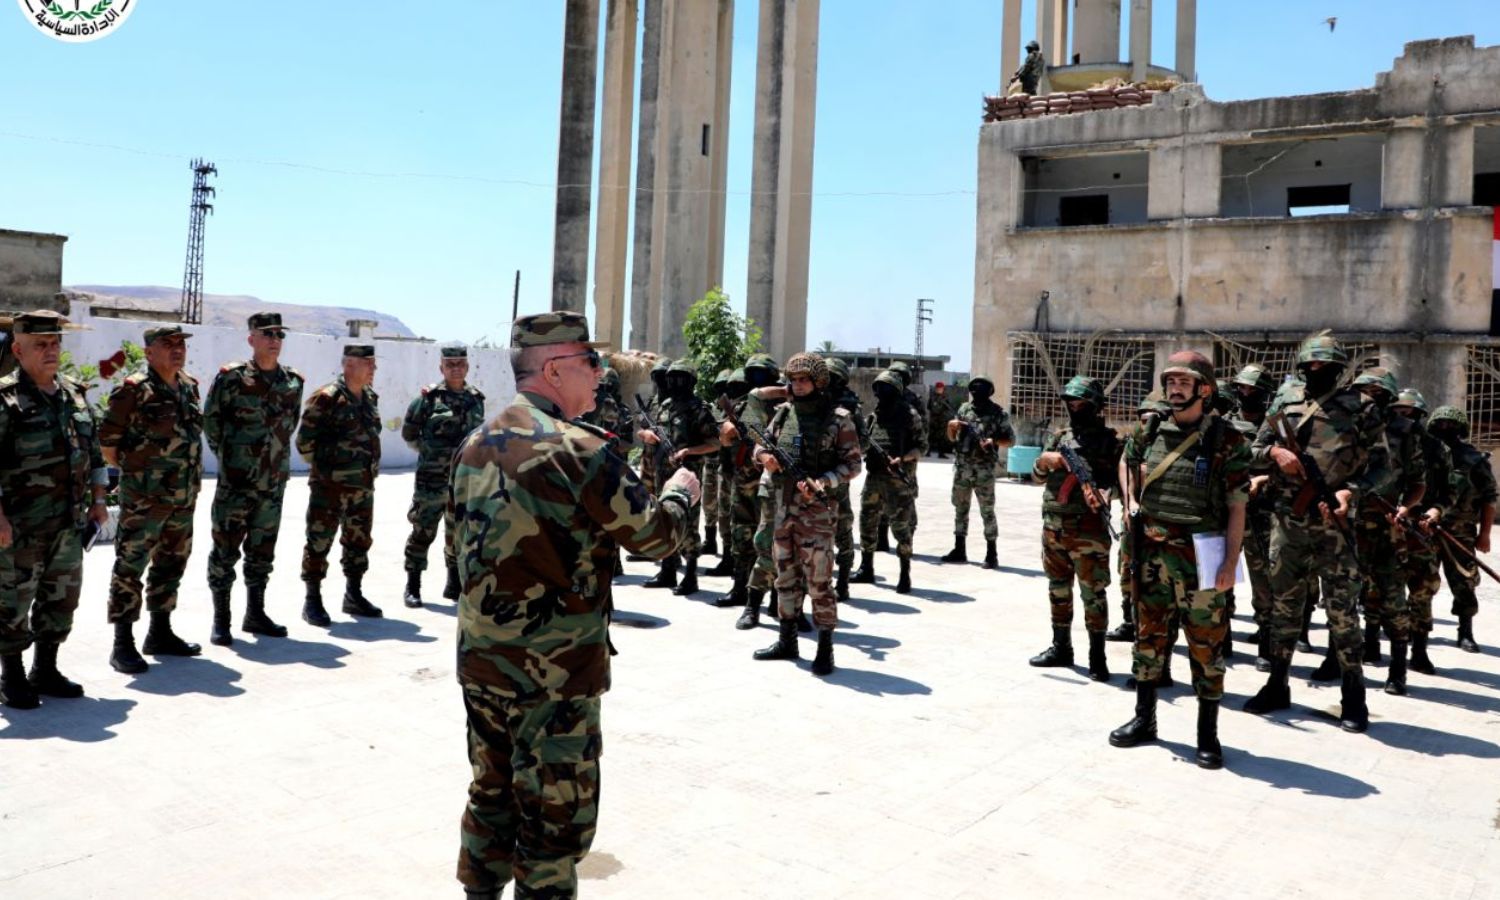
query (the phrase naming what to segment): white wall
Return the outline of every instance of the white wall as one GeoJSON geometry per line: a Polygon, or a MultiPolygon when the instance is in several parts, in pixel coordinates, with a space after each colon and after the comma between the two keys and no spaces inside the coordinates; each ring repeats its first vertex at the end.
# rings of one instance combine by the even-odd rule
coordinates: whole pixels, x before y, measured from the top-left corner
{"type": "MultiPolygon", "coordinates": [[[[400,425],[407,406],[423,386],[439,380],[439,347],[437,343],[376,340],[377,370],[374,385],[379,397],[379,410],[385,426],[382,436],[382,468],[387,469],[415,466],[416,455],[400,437],[400,425]]],[[[75,304],[72,321],[87,326],[87,331],[69,333],[64,339],[64,347],[79,364],[93,363],[113,355],[125,339],[140,344],[145,330],[158,323],[91,317],[83,304],[75,304]]],[[[204,398],[221,365],[250,357],[244,329],[200,326],[185,326],[193,336],[189,341],[187,371],[200,380],[200,391],[204,398]]],[[[288,334],[281,361],[299,370],[307,380],[304,398],[318,387],[333,380],[340,372],[344,344],[369,341],[292,332],[288,334]]],[[[515,390],[507,349],[470,349],[470,382],[486,394],[486,419],[491,418],[512,400],[515,390]]],[[[217,474],[217,461],[205,445],[205,465],[209,474],[217,474]]],[[[307,463],[294,453],[293,471],[307,471],[307,463]]],[[[102,386],[91,393],[91,400],[101,397],[109,388],[102,386]]]]}

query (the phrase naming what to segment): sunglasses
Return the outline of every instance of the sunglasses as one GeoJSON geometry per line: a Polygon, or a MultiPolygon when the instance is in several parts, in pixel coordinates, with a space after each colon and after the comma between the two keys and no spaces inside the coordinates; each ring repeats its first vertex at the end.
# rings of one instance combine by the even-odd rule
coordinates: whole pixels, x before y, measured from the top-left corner
{"type": "Polygon", "coordinates": [[[553,357],[548,361],[557,361],[580,357],[585,357],[590,368],[596,370],[601,367],[601,355],[595,350],[591,349],[584,352],[553,357]]]}
{"type": "Polygon", "coordinates": [[[263,337],[275,340],[284,340],[287,332],[276,329],[260,329],[259,334],[263,337]]]}

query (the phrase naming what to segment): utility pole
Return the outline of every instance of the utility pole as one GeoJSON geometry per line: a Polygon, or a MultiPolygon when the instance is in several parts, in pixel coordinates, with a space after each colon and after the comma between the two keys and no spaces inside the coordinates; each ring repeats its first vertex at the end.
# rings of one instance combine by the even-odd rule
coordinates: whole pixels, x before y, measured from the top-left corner
{"type": "Polygon", "coordinates": [[[512,322],[518,317],[519,291],[521,274],[521,270],[517,269],[515,275],[513,294],[513,307],[512,322]]]}
{"type": "Polygon", "coordinates": [[[933,322],[932,307],[934,300],[925,298],[917,301],[916,325],[915,336],[916,375],[917,381],[921,384],[923,370],[922,361],[924,353],[924,326],[933,322]]]}
{"type": "Polygon", "coordinates": [[[215,189],[207,184],[208,175],[217,175],[216,166],[195,158],[190,165],[195,175],[190,206],[190,222],[180,314],[183,322],[190,324],[200,324],[202,319],[203,255],[205,216],[214,209],[208,199],[215,196],[215,189]]]}

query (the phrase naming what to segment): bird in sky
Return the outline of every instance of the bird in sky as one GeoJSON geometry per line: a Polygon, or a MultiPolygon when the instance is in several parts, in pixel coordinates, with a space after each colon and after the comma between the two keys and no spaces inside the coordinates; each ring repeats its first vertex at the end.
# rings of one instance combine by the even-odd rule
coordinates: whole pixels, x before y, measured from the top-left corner
{"type": "Polygon", "coordinates": [[[1322,22],[1328,25],[1331,34],[1335,30],[1338,19],[1336,16],[1327,18],[1322,22]]]}

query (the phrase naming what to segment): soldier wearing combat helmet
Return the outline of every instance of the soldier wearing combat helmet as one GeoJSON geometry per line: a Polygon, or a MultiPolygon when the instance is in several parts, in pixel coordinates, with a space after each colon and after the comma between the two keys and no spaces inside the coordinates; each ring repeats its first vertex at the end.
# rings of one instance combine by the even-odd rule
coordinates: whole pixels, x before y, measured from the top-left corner
{"type": "MultiPolygon", "coordinates": [[[[1270,615],[1272,600],[1269,572],[1269,548],[1272,512],[1269,489],[1270,465],[1264,462],[1252,463],[1246,529],[1242,547],[1251,587],[1253,615],[1257,630],[1252,639],[1257,645],[1257,670],[1269,671],[1270,615]]],[[[1252,442],[1265,419],[1266,411],[1277,387],[1275,379],[1259,364],[1245,365],[1230,381],[1229,390],[1235,394],[1236,410],[1226,420],[1252,442]]]]}
{"type": "Polygon", "coordinates": [[[1014,444],[1014,434],[1006,409],[993,401],[994,383],[983,375],[971,379],[968,386],[970,399],[961,404],[954,416],[943,423],[955,455],[951,498],[955,509],[954,549],[941,559],[945,562],[967,562],[966,543],[971,497],[978,498],[986,548],[984,569],[998,569],[997,541],[998,529],[995,514],[995,482],[1000,450],[1014,444]]]}
{"type": "Polygon", "coordinates": [[[1444,547],[1442,556],[1444,575],[1453,597],[1452,613],[1458,617],[1457,645],[1463,652],[1481,652],[1473,633],[1473,619],[1479,610],[1476,594],[1479,572],[1473,561],[1474,552],[1488,553],[1497,500],[1497,487],[1488,455],[1467,442],[1470,431],[1469,418],[1463,410],[1450,406],[1441,406],[1431,414],[1428,427],[1431,434],[1446,445],[1451,454],[1452,468],[1446,502],[1442,510],[1428,510],[1424,518],[1430,525],[1439,524],[1455,536],[1463,549],[1444,547]]]}
{"type": "MultiPolygon", "coordinates": [[[[718,451],[717,426],[708,405],[696,396],[697,369],[689,359],[672,362],[665,376],[665,394],[656,422],[665,435],[641,428],[637,436],[644,444],[646,454],[659,456],[658,477],[668,477],[680,467],[686,467],[700,480],[703,473],[703,457],[718,451]],[[657,448],[662,446],[663,435],[674,449],[669,456],[657,448]]],[[[671,588],[677,596],[688,596],[698,591],[697,563],[701,542],[698,526],[699,509],[696,505],[692,511],[692,527],[688,538],[680,549],[681,555],[673,554],[665,558],[657,575],[642,585],[647,588],[671,588]],[[679,562],[683,573],[679,584],[679,562]]]]}
{"type": "MultiPolygon", "coordinates": [[[[1402,581],[1407,591],[1407,605],[1411,628],[1409,670],[1425,674],[1435,674],[1435,668],[1427,652],[1428,635],[1432,629],[1432,600],[1441,587],[1440,563],[1437,542],[1408,533],[1400,562],[1402,581]]],[[[1429,409],[1420,391],[1408,388],[1401,390],[1391,408],[1393,414],[1407,419],[1418,435],[1425,472],[1426,489],[1419,503],[1410,510],[1410,517],[1418,521],[1425,519],[1427,513],[1436,510],[1439,518],[1449,502],[1453,469],[1452,456],[1447,444],[1432,435],[1424,423],[1429,409]]]]}

